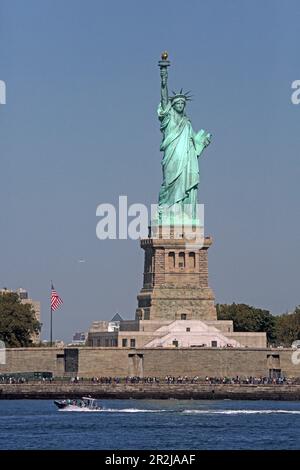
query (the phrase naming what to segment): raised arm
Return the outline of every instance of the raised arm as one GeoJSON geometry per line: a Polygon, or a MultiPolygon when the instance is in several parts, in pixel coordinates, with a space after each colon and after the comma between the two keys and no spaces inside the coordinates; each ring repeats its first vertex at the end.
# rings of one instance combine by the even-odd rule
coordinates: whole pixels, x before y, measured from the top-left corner
{"type": "Polygon", "coordinates": [[[168,55],[167,51],[164,51],[161,55],[161,59],[158,63],[159,67],[160,67],[161,85],[161,105],[162,109],[165,109],[168,103],[169,98],[168,95],[168,91],[167,84],[168,74],[167,70],[170,65],[170,63],[168,59],[168,55]]]}
{"type": "Polygon", "coordinates": [[[165,109],[168,103],[168,91],[167,82],[168,76],[167,67],[161,67],[160,71],[161,81],[161,105],[163,109],[165,109]]]}

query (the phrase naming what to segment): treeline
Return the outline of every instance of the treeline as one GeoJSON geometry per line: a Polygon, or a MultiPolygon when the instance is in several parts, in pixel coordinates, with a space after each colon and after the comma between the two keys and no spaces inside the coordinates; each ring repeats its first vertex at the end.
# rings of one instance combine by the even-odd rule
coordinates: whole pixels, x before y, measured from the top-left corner
{"type": "Polygon", "coordinates": [[[32,339],[33,335],[38,334],[41,327],[40,323],[36,319],[35,312],[31,304],[22,304],[19,296],[15,293],[4,293],[0,295],[0,340],[4,342],[6,347],[25,347],[32,346],[33,342],[32,339]]]}
{"type": "Polygon", "coordinates": [[[234,331],[259,332],[266,332],[267,336],[268,345],[281,346],[290,347],[295,340],[300,340],[300,306],[296,307],[292,313],[286,313],[279,315],[273,315],[267,310],[257,308],[244,304],[236,304],[234,303],[230,305],[224,304],[217,304],[216,307],[218,320],[233,320],[234,331]]]}

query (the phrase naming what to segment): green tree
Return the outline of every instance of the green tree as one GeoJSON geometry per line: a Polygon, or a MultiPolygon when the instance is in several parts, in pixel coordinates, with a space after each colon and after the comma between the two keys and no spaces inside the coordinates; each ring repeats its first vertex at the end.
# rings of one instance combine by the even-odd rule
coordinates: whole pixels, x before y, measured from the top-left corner
{"type": "Polygon", "coordinates": [[[4,341],[6,347],[26,347],[32,345],[31,335],[39,333],[41,325],[36,319],[33,307],[29,304],[22,304],[19,297],[16,293],[4,293],[0,295],[0,340],[4,341]]]}
{"type": "Polygon", "coordinates": [[[272,344],[276,342],[276,327],[277,319],[267,310],[257,308],[244,304],[236,304],[234,303],[230,305],[224,304],[217,304],[216,307],[218,320],[233,320],[234,331],[257,332],[266,332],[267,336],[267,341],[272,344]]]}
{"type": "Polygon", "coordinates": [[[285,314],[278,316],[277,321],[276,328],[276,332],[277,342],[283,346],[287,346],[290,347],[294,340],[300,340],[300,306],[297,306],[292,314],[285,314]]]}

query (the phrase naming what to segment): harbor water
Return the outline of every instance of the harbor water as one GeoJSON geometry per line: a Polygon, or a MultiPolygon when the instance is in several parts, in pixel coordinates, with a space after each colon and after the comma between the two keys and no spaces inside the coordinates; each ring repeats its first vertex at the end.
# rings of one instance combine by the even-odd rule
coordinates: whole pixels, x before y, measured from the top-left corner
{"type": "Polygon", "coordinates": [[[179,449],[300,449],[300,402],[258,401],[237,401],[225,400],[221,401],[171,400],[101,400],[102,410],[93,412],[75,412],[59,411],[51,400],[0,400],[0,449],[113,449],[117,450],[134,449],[168,450],[179,449]]]}

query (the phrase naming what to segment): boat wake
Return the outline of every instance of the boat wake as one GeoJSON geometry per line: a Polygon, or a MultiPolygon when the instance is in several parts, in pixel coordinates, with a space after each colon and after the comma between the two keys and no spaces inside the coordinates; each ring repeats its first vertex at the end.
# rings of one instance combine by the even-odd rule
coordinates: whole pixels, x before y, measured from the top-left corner
{"type": "Polygon", "coordinates": [[[71,408],[63,408],[65,409],[60,409],[57,411],[62,412],[87,412],[98,413],[105,410],[101,409],[93,409],[83,408],[79,409],[71,408]]]}
{"type": "Polygon", "coordinates": [[[174,410],[170,410],[158,409],[157,410],[151,409],[142,409],[132,408],[116,409],[108,408],[104,408],[100,411],[107,412],[126,413],[156,413],[169,412],[174,410]]]}
{"type": "Polygon", "coordinates": [[[59,409],[60,412],[95,412],[100,413],[98,412],[113,413],[153,413],[170,412],[174,412],[174,410],[164,410],[142,409],[131,408],[125,409],[127,408],[121,409],[105,408],[97,409],[79,408],[66,407],[68,408],[59,409]]]}
{"type": "Polygon", "coordinates": [[[285,414],[289,414],[300,415],[300,410],[281,410],[283,409],[273,410],[269,409],[265,410],[247,410],[243,409],[237,410],[230,409],[228,410],[188,409],[179,410],[155,409],[149,409],[127,408],[122,409],[106,408],[97,409],[79,408],[75,408],[67,407],[69,408],[60,409],[59,412],[72,412],[105,413],[171,413],[178,413],[186,415],[252,415],[285,414]]]}
{"type": "Polygon", "coordinates": [[[199,414],[210,415],[208,414],[215,415],[239,415],[243,414],[247,415],[254,414],[300,414],[300,410],[198,410],[194,409],[196,410],[183,410],[182,412],[185,414],[199,414]]]}

